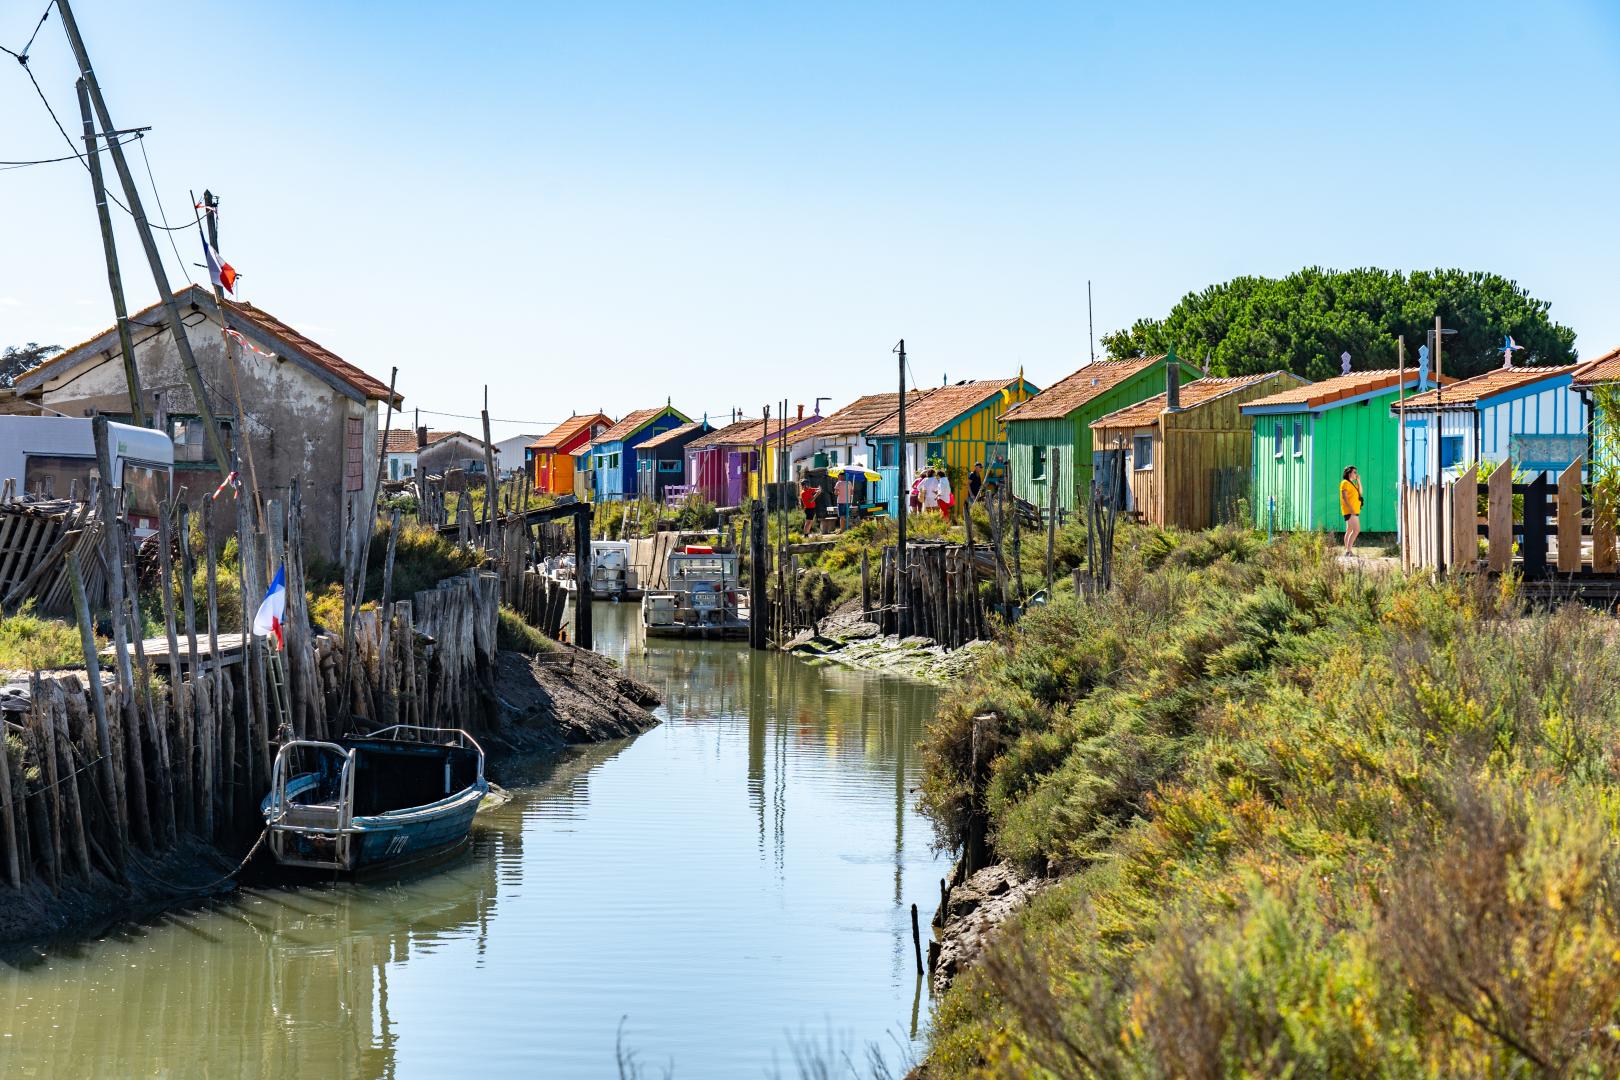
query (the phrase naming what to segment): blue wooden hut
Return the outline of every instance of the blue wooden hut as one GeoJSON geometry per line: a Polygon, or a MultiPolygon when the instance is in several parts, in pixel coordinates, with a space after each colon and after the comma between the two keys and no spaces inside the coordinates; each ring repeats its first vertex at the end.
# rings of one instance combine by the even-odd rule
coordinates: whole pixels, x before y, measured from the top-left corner
{"type": "Polygon", "coordinates": [[[587,446],[591,475],[591,492],[594,501],[614,501],[637,497],[637,448],[656,435],[689,422],[687,417],[666,403],[666,406],[632,411],[587,446]]]}
{"type": "Polygon", "coordinates": [[[1407,483],[1420,484],[1437,476],[1451,482],[1475,464],[1512,460],[1516,469],[1531,474],[1544,472],[1552,483],[1574,460],[1587,452],[1589,401],[1571,382],[1580,365],[1498,369],[1410,397],[1392,407],[1403,420],[1407,483]]]}

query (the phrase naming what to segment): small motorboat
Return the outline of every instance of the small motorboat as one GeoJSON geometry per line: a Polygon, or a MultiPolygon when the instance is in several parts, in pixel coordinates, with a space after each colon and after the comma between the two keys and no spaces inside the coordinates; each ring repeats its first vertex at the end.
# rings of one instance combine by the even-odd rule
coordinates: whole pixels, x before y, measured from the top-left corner
{"type": "Polygon", "coordinates": [[[645,593],[642,604],[642,619],[645,633],[651,636],[737,637],[747,635],[749,612],[744,603],[747,594],[740,589],[737,554],[720,553],[707,546],[689,545],[668,555],[668,590],[645,593]]]}
{"type": "Polygon", "coordinates": [[[396,868],[453,851],[467,841],[474,814],[490,787],[484,775],[484,750],[462,730],[396,725],[369,735],[347,737],[335,742],[293,739],[280,747],[273,767],[271,791],[262,803],[271,854],[282,865],[348,873],[396,868]]]}

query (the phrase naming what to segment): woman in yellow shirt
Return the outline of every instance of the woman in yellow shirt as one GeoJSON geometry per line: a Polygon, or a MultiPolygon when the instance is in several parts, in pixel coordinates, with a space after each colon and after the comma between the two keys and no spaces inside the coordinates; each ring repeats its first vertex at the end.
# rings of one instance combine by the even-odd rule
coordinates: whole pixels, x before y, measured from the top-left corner
{"type": "Polygon", "coordinates": [[[1354,466],[1348,466],[1344,470],[1339,490],[1342,514],[1345,522],[1344,553],[1347,556],[1351,554],[1354,543],[1359,536],[1360,528],[1359,516],[1363,505],[1363,495],[1360,484],[1358,472],[1354,466]]]}

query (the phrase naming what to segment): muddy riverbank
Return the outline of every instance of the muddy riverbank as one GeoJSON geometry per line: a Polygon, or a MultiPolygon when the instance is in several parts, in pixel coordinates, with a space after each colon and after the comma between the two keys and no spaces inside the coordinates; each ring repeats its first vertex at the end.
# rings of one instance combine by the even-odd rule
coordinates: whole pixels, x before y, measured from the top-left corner
{"type": "MultiPolygon", "coordinates": [[[[497,782],[512,768],[520,772],[532,759],[558,753],[570,746],[604,742],[643,733],[659,723],[651,711],[660,701],[651,688],[627,676],[614,662],[591,652],[563,646],[534,658],[511,652],[498,652],[488,729],[477,733],[488,754],[487,772],[497,782]]],[[[100,873],[63,883],[59,891],[38,880],[6,895],[0,907],[0,962],[20,963],[53,940],[98,937],[116,924],[149,918],[167,910],[204,904],[237,888],[233,874],[259,834],[259,820],[236,822],[237,842],[214,845],[192,837],[158,853],[131,852],[125,882],[100,873]]]]}

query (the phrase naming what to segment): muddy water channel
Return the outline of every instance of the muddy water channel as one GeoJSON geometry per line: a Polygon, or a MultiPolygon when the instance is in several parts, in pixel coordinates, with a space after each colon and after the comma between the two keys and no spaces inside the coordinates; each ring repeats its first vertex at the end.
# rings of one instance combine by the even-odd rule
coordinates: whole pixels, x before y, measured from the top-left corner
{"type": "Polygon", "coordinates": [[[592,748],[521,776],[510,803],[478,818],[472,852],[431,875],[375,884],[251,889],[214,909],[177,914],[84,944],[53,949],[22,968],[0,967],[0,1076],[284,1077],[617,1077],[616,1041],[657,1075],[697,1078],[796,1076],[795,1049],[835,1047],[859,1064],[874,1042],[894,1061],[915,1046],[929,1007],[914,972],[908,906],[918,902],[926,934],[946,862],[931,853],[929,826],[913,809],[920,767],[914,748],[938,691],[921,684],[753,653],[733,643],[642,642],[635,605],[598,606],[599,647],[663,693],[665,724],[633,741],[592,748]]]}

